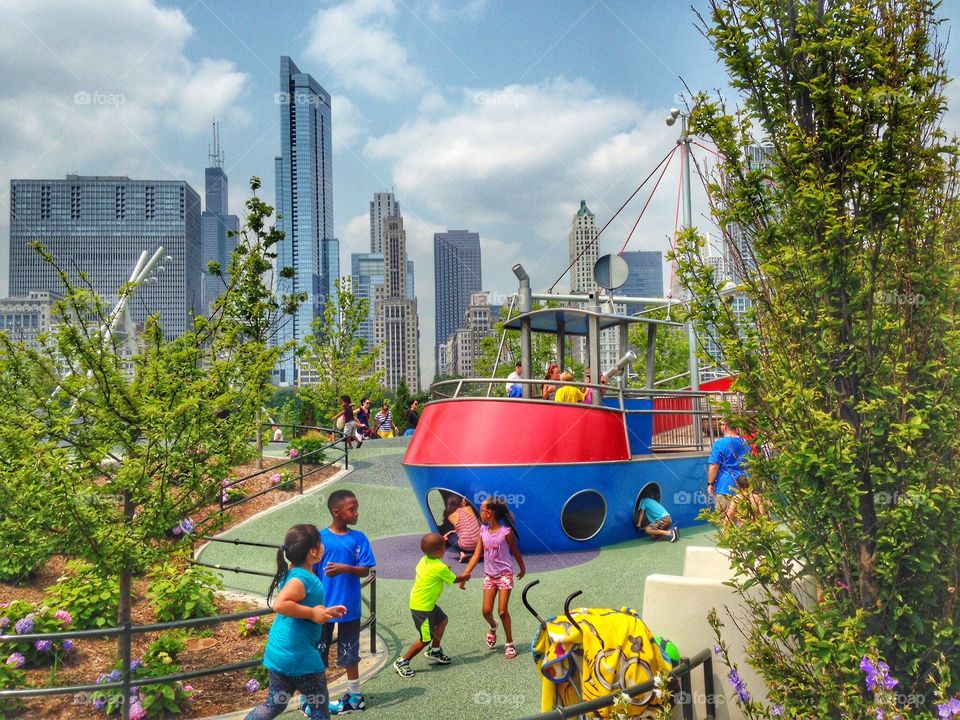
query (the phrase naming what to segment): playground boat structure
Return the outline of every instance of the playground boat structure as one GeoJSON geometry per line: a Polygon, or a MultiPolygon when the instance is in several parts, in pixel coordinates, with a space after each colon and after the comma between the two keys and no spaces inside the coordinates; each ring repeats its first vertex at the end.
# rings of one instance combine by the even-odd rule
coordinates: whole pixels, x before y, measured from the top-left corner
{"type": "Polygon", "coordinates": [[[677,528],[697,524],[699,512],[710,504],[706,494],[707,461],[711,444],[719,433],[719,413],[732,379],[722,378],[703,385],[697,390],[658,390],[654,383],[657,329],[678,323],[604,311],[596,295],[586,296],[587,306],[533,309],[528,277],[519,265],[513,269],[520,280],[520,314],[505,322],[504,329],[521,331],[522,398],[490,396],[494,385],[504,386],[505,378],[468,378],[435,383],[403,460],[403,467],[430,527],[441,532],[451,529],[443,514],[450,496],[464,496],[476,510],[487,496],[503,497],[516,517],[519,546],[524,553],[561,552],[593,549],[638,538],[636,523],[641,498],[652,497],[665,507],[677,528]],[[567,337],[584,337],[586,367],[600,380],[600,332],[619,327],[620,361],[603,373],[609,384],[550,382],[593,389],[592,404],[540,400],[541,379],[533,378],[531,338],[534,333],[555,334],[558,363],[563,368],[567,337]],[[628,346],[628,329],[638,323],[646,326],[645,373],[641,378],[631,372],[636,355],[628,346]]]}

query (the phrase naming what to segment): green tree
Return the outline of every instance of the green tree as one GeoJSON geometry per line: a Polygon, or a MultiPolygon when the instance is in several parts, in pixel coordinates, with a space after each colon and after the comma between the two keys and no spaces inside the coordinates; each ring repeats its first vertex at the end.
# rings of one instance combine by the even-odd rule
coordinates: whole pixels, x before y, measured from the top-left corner
{"type": "MultiPolygon", "coordinates": [[[[521,358],[520,335],[519,330],[508,330],[497,365],[498,352],[504,331],[503,326],[507,319],[506,315],[507,309],[501,307],[501,317],[496,324],[491,335],[481,339],[481,348],[479,357],[475,361],[475,376],[480,377],[507,377],[514,369],[514,365],[521,358]],[[496,372],[493,371],[496,363],[496,372]]],[[[531,359],[533,378],[541,377],[550,361],[556,361],[556,341],[554,336],[543,333],[534,333],[531,337],[531,359]]],[[[505,385],[499,383],[493,386],[492,394],[496,396],[506,396],[505,385]]],[[[544,304],[535,302],[534,309],[557,306],[558,303],[544,304]]]]}
{"type": "Polygon", "coordinates": [[[406,414],[413,399],[411,395],[405,378],[402,376],[396,390],[393,409],[393,422],[396,435],[403,435],[407,427],[406,414]]]}
{"type": "Polygon", "coordinates": [[[384,373],[374,369],[379,348],[367,348],[365,339],[359,332],[360,326],[368,317],[369,301],[352,293],[350,278],[340,278],[335,297],[327,297],[322,317],[315,318],[312,327],[313,333],[305,339],[301,352],[303,358],[316,375],[315,383],[301,387],[298,394],[316,408],[319,423],[323,425],[340,410],[340,395],[348,394],[358,408],[362,397],[373,397],[381,392],[384,373]]]}
{"type": "MultiPolygon", "coordinates": [[[[689,387],[689,345],[686,327],[659,326],[656,332],[655,367],[655,382],[665,381],[657,387],[668,390],[689,387]]],[[[636,323],[631,325],[629,333],[629,344],[636,349],[638,359],[633,371],[639,374],[644,382],[646,337],[647,328],[646,324],[636,323]]],[[[685,309],[671,308],[669,318],[667,308],[659,309],[644,313],[647,318],[682,322],[685,318],[685,309]]]]}
{"type": "Polygon", "coordinates": [[[697,319],[715,326],[751,413],[745,420],[778,452],[750,463],[754,483],[772,499],[777,524],[760,520],[722,531],[721,539],[746,582],[740,583],[749,612],[748,653],[786,717],[870,717],[891,698],[864,688],[860,657],[887,662],[900,694],[921,699],[912,714],[931,718],[939,687],[960,691],[957,587],[960,576],[960,491],[957,484],[960,453],[960,334],[957,330],[960,266],[958,255],[957,152],[939,128],[946,77],[937,31],[937,3],[924,0],[881,0],[863,3],[762,0],[713,0],[705,31],[744,101],[736,116],[702,96],[691,117],[692,130],[710,136],[720,152],[720,175],[710,188],[720,228],[740,227],[748,232],[753,249],[745,264],[756,269],[742,286],[754,305],[749,325],[738,328],[731,310],[719,298],[714,278],[698,264],[696,233],[687,232],[679,251],[685,280],[698,298],[697,319]],[[820,597],[802,604],[791,590],[804,575],[816,581],[820,597]],[[751,147],[768,146],[767,163],[751,162],[751,147]]]}

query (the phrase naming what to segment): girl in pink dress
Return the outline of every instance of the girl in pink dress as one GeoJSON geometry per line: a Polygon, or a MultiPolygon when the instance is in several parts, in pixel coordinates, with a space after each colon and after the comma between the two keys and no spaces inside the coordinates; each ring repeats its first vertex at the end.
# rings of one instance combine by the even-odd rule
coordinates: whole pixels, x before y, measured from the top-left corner
{"type": "MultiPolygon", "coordinates": [[[[498,595],[498,612],[505,634],[505,657],[511,659],[516,657],[517,653],[512,636],[512,625],[508,607],[514,582],[513,563],[515,558],[519,569],[516,578],[521,580],[525,574],[525,565],[517,544],[513,517],[503,498],[491,497],[481,503],[480,518],[482,524],[477,547],[464,573],[468,578],[482,556],[484,564],[484,575],[482,614],[489,627],[486,639],[488,647],[493,649],[496,644],[497,623],[493,616],[493,598],[498,595]]],[[[459,585],[465,587],[466,578],[459,585]]]]}

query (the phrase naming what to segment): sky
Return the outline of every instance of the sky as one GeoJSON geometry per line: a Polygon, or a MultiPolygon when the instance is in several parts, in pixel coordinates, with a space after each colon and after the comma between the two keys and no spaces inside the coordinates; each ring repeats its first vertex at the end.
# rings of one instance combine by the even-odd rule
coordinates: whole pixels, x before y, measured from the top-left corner
{"type": "MultiPolygon", "coordinates": [[[[394,191],[403,213],[420,312],[422,381],[428,385],[434,374],[433,233],[466,228],[481,235],[483,286],[494,304],[503,303],[518,285],[510,267],[519,262],[528,270],[535,290],[569,291],[568,238],[571,220],[584,199],[602,228],[675,144],[680,126],[663,122],[671,107],[683,107],[683,89],[728,92],[725,73],[699,30],[693,6],[705,10],[706,0],[361,0],[267,3],[244,0],[0,0],[0,285],[0,297],[8,293],[9,179],[62,178],[69,173],[187,181],[202,195],[214,116],[219,123],[225,169],[230,179],[230,211],[241,215],[252,175],[263,179],[262,197],[274,205],[274,157],[280,153],[279,67],[285,54],[332,94],[334,228],[341,243],[340,268],[349,273],[351,252],[369,252],[368,204],[375,192],[394,191]]],[[[637,223],[650,183],[600,236],[600,254],[625,250],[668,250],[676,219],[679,163],[673,162],[641,220],[637,223]]],[[[699,180],[694,180],[694,223],[713,233],[699,180]]],[[[948,127],[959,130],[960,89],[953,84],[948,127]]],[[[950,0],[942,5],[942,16],[956,18],[960,0],[950,0]]],[[[956,41],[947,51],[952,75],[960,64],[956,41]]],[[[694,147],[694,156],[708,171],[711,153],[694,147]]]]}

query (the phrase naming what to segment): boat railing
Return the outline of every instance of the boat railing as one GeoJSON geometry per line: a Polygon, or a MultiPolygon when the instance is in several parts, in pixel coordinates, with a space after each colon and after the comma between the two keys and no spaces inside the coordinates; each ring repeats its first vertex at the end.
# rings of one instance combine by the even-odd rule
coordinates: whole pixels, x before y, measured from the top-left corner
{"type": "MultiPolygon", "coordinates": [[[[572,386],[584,390],[591,389],[605,399],[603,406],[616,408],[626,416],[650,416],[652,420],[652,436],[650,447],[653,452],[702,451],[709,448],[713,441],[721,436],[720,422],[728,412],[742,410],[742,396],[738,393],[719,391],[666,390],[635,387],[622,388],[616,385],[568,381],[549,381],[550,386],[572,386]],[[614,406],[608,401],[615,398],[617,402],[614,406]]],[[[503,378],[460,378],[440,381],[431,386],[432,397],[436,400],[468,398],[496,401],[551,403],[556,401],[542,399],[539,388],[548,381],[542,379],[519,379],[507,381],[503,378]],[[508,383],[532,387],[531,398],[506,398],[502,394],[491,398],[487,388],[498,385],[505,388],[508,383]]]]}

